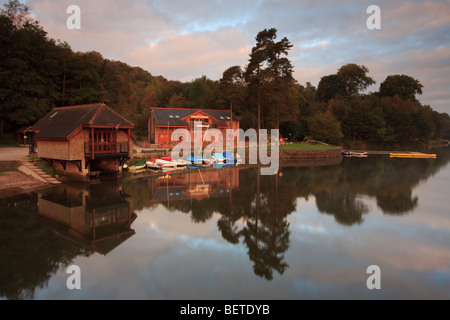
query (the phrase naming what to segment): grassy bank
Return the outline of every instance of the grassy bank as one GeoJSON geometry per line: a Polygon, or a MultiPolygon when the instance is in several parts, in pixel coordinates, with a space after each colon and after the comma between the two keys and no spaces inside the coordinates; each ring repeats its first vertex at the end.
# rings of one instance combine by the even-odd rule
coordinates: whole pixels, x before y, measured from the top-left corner
{"type": "Polygon", "coordinates": [[[0,149],[3,148],[21,148],[21,146],[17,144],[0,144],[0,149]]]}

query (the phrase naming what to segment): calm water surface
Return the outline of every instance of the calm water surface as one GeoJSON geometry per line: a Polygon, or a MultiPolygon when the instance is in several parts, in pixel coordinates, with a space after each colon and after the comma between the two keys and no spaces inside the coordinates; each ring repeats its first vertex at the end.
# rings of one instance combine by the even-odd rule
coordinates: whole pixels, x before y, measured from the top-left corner
{"type": "Polygon", "coordinates": [[[438,150],[438,159],[391,159],[381,156],[364,159],[343,159],[342,163],[316,167],[284,166],[278,176],[260,176],[256,167],[239,167],[217,170],[191,171],[155,177],[126,177],[120,182],[105,182],[88,186],[73,184],[6,199],[0,199],[0,298],[8,299],[274,299],[450,299],[450,150],[438,150]],[[69,291],[66,286],[68,266],[73,264],[81,268],[82,290],[69,291]],[[366,284],[368,278],[367,267],[377,264],[381,269],[381,290],[368,290],[366,284]]]}

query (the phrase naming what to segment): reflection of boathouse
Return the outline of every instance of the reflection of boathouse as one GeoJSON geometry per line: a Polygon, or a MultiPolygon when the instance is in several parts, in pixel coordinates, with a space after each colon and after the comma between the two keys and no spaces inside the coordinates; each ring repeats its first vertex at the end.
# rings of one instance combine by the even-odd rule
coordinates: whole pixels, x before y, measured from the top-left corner
{"type": "Polygon", "coordinates": [[[124,194],[119,186],[99,184],[101,185],[91,185],[89,190],[66,186],[53,189],[47,193],[40,193],[38,200],[39,211],[37,219],[61,237],[94,251],[106,255],[136,233],[131,227],[137,216],[134,212],[134,208],[128,196],[124,194]]]}
{"type": "Polygon", "coordinates": [[[155,202],[173,201],[182,200],[201,200],[209,198],[217,198],[230,196],[230,191],[239,189],[239,168],[236,167],[222,170],[196,171],[192,171],[186,174],[162,176],[158,178],[149,180],[149,189],[151,198],[155,202]]]}

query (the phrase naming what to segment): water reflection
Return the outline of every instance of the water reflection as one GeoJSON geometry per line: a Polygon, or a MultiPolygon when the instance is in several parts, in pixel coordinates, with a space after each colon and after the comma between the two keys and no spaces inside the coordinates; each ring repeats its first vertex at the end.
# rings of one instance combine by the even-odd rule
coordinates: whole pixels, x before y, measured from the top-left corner
{"type": "Polygon", "coordinates": [[[124,193],[118,184],[110,183],[98,185],[68,185],[39,192],[2,200],[0,204],[0,219],[1,223],[0,234],[1,243],[0,262],[0,296],[9,299],[32,299],[36,288],[42,288],[47,286],[49,280],[59,269],[64,268],[71,264],[73,260],[80,256],[90,257],[94,252],[106,255],[134,234],[131,225],[136,218],[133,209],[131,198],[124,193]]]}
{"type": "Polygon", "coordinates": [[[135,212],[152,214],[162,206],[175,213],[189,216],[193,223],[200,225],[213,220],[217,225],[217,231],[227,243],[244,248],[252,265],[253,273],[264,280],[273,281],[276,275],[284,275],[291,268],[286,258],[295,230],[289,223],[291,213],[302,214],[301,200],[314,200],[319,214],[332,216],[339,225],[356,226],[364,224],[366,217],[371,214],[374,203],[384,215],[404,216],[413,214],[421,202],[420,194],[414,193],[417,186],[441,170],[450,161],[450,152],[446,150],[440,152],[437,160],[417,159],[391,159],[384,157],[370,157],[366,159],[346,159],[341,163],[320,167],[300,167],[293,164],[285,165],[277,176],[261,176],[258,167],[236,167],[220,170],[215,169],[187,171],[181,173],[136,179],[129,177],[119,183],[107,182],[97,185],[69,185],[13,198],[0,200],[0,296],[9,299],[30,299],[38,288],[45,288],[50,278],[61,269],[71,264],[78,257],[89,257],[97,253],[110,256],[123,243],[135,235],[133,224],[137,224],[135,212]]]}
{"type": "Polygon", "coordinates": [[[57,236],[46,228],[36,223],[35,218],[38,214],[37,199],[37,194],[31,194],[0,200],[0,271],[0,296],[9,299],[32,299],[37,288],[46,287],[50,278],[62,267],[69,265],[77,256],[89,256],[93,253],[85,248],[80,247],[57,236]]]}
{"type": "Polygon", "coordinates": [[[260,176],[260,168],[247,168],[237,167],[224,170],[194,171],[177,175],[167,175],[155,179],[126,181],[124,187],[140,205],[139,209],[153,209],[158,202],[171,211],[175,211],[190,215],[193,222],[204,223],[213,218],[214,213],[220,214],[217,224],[218,229],[224,239],[233,245],[245,245],[256,275],[271,281],[275,272],[281,275],[290,267],[285,260],[285,255],[290,245],[290,226],[288,220],[289,215],[302,209],[297,207],[298,200],[314,198],[319,212],[334,216],[337,223],[346,226],[361,225],[364,221],[364,216],[370,213],[369,202],[374,198],[379,209],[386,215],[404,215],[412,213],[419,203],[419,197],[413,195],[413,191],[420,183],[436,173],[449,162],[449,152],[443,152],[437,160],[417,159],[390,159],[385,157],[373,157],[366,159],[345,159],[344,162],[324,167],[313,166],[299,167],[292,163],[282,168],[279,175],[269,176],[260,176]],[[148,193],[143,192],[147,184],[148,193]]]}
{"type": "Polygon", "coordinates": [[[130,197],[124,193],[119,185],[108,183],[109,184],[92,185],[88,190],[83,186],[63,186],[44,193],[38,193],[38,211],[37,220],[52,230],[61,237],[90,250],[106,255],[136,233],[131,227],[136,218],[130,197]]]}

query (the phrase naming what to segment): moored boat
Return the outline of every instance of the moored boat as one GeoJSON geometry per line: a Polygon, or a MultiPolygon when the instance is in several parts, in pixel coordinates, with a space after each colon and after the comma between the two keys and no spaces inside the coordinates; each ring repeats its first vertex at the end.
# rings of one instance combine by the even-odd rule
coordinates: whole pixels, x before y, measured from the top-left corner
{"type": "Polygon", "coordinates": [[[147,162],[147,167],[148,169],[157,170],[162,170],[162,167],[157,164],[156,165],[157,158],[153,158],[155,159],[152,159],[148,161],[147,162]]]}
{"type": "Polygon", "coordinates": [[[215,164],[224,164],[226,160],[226,159],[223,154],[224,153],[216,153],[212,156],[212,160],[213,160],[215,164]]]}
{"type": "Polygon", "coordinates": [[[390,153],[390,157],[393,158],[407,158],[426,159],[436,159],[438,155],[434,154],[415,153],[411,152],[412,153],[406,152],[408,153],[390,153]]]}
{"type": "Polygon", "coordinates": [[[161,159],[157,159],[155,162],[155,164],[163,168],[176,168],[177,166],[178,165],[174,162],[166,160],[161,159]]]}
{"type": "Polygon", "coordinates": [[[134,172],[146,169],[147,165],[147,162],[145,161],[138,163],[131,166],[124,165],[124,168],[129,170],[130,172],[134,172]]]}

